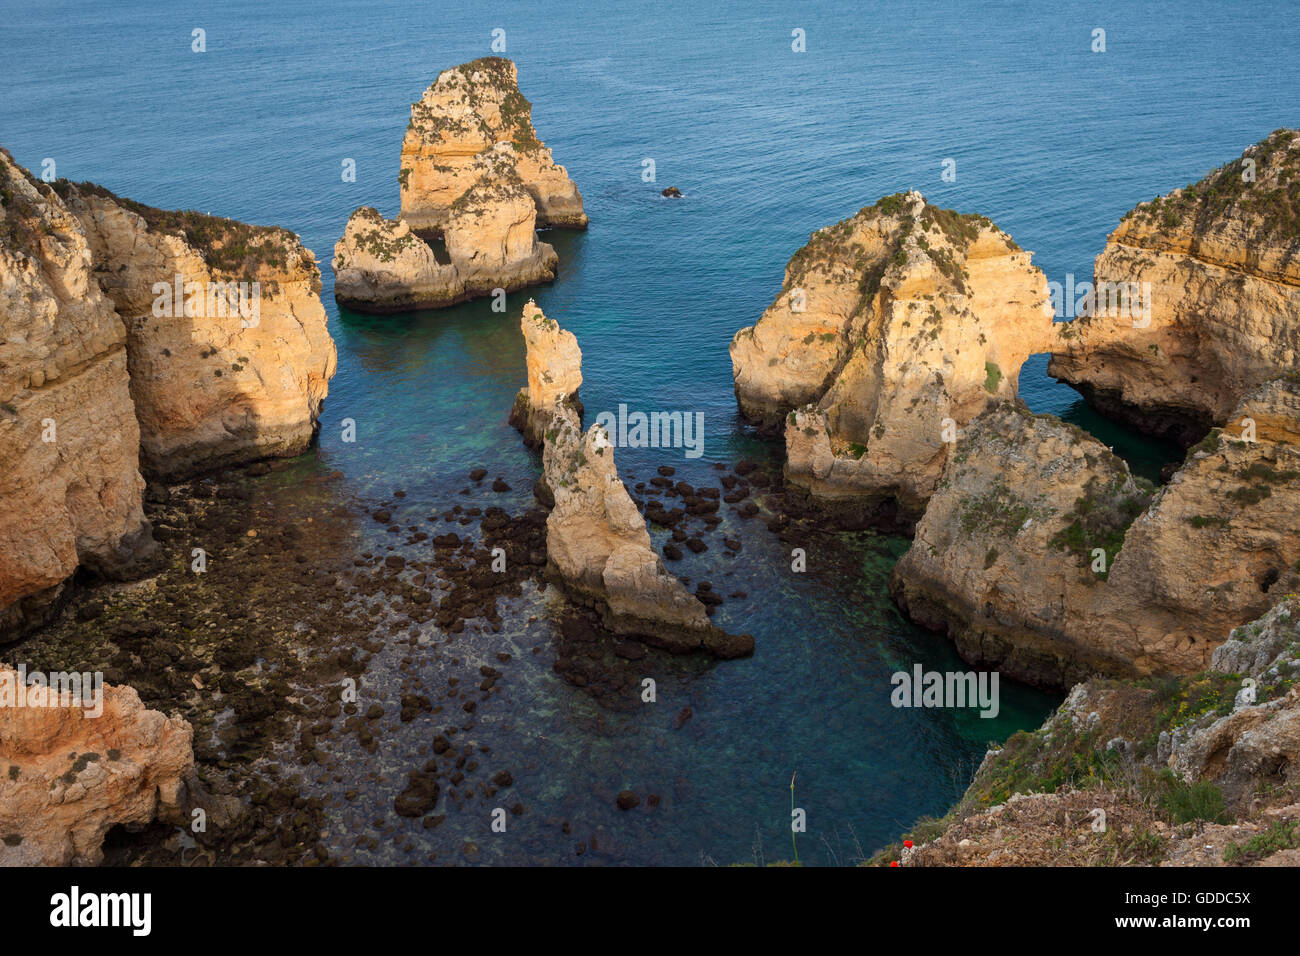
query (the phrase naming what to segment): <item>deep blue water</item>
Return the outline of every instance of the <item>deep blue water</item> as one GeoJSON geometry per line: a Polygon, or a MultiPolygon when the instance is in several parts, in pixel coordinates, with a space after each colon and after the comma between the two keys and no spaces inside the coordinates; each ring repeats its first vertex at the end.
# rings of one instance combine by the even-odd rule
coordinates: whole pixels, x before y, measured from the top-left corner
{"type": "MultiPolygon", "coordinates": [[[[524,507],[537,466],[504,419],[524,375],[518,294],[502,316],[480,302],[437,313],[373,319],[337,313],[327,263],[349,213],[363,203],[396,215],[398,155],[410,105],[441,69],[488,53],[491,29],[502,26],[538,131],[582,189],[592,226],[586,234],[548,234],[562,257],[558,281],[532,294],[582,345],[588,414],[617,407],[705,413],[705,455],[696,461],[619,451],[620,468],[643,479],[665,459],[692,483],[704,483],[711,463],[772,454],[737,422],[727,346],[736,328],[753,323],[780,287],[785,262],[811,233],[888,193],[917,187],[938,204],[989,216],[1029,250],[1050,279],[1086,278],[1109,230],[1133,204],[1194,180],[1279,126],[1298,123],[1300,19],[1288,3],[980,3],[821,3],[792,14],[781,4],[453,4],[337,3],[109,4],[0,2],[0,142],[31,170],[53,157],[59,176],[97,181],[134,200],[292,228],[319,257],[339,356],[315,467],[343,470],[351,493],[376,500],[402,487],[412,517],[453,502],[468,469],[482,463],[513,485],[506,507],[524,507]],[[343,445],[337,423],[355,418],[360,441],[343,445]],[[807,53],[791,52],[791,29],[807,31],[807,53]],[[1107,52],[1090,52],[1093,28],[1106,29],[1107,52]],[[191,53],[192,29],[206,30],[207,53],[191,53]],[[943,159],[957,159],[957,182],[940,181],[943,159]],[[643,159],[655,159],[657,183],[641,181],[643,159]],[[357,182],[341,181],[343,159],[356,160],[357,182]],[[686,199],[661,200],[664,186],[678,185],[686,199]]],[[[476,734],[512,769],[529,810],[507,837],[492,837],[484,815],[456,814],[434,832],[414,824],[375,851],[351,850],[352,835],[390,807],[395,785],[428,745],[428,727],[397,727],[377,758],[348,754],[371,785],[359,805],[335,810],[335,844],[357,861],[450,859],[463,839],[477,840],[487,860],[571,860],[574,839],[598,829],[624,862],[725,862],[787,854],[791,774],[810,824],[799,851],[806,862],[844,860],[889,841],[921,814],[942,812],[960,792],[988,742],[1039,723],[1056,698],[1004,683],[1001,718],[890,708],[888,674],[900,667],[961,668],[948,643],[901,621],[883,587],[903,540],[853,535],[810,551],[808,573],[791,574],[788,549],[759,526],[728,520],[726,531],[744,537],[743,557],[728,562],[715,550],[682,562],[681,573],[751,594],[720,609],[718,624],[757,636],[754,658],[715,666],[681,660],[659,665],[659,705],[609,714],[551,674],[548,629],[556,598],[529,593],[510,608],[502,634],[462,637],[457,652],[476,660],[507,646],[517,658],[476,734]],[[611,795],[626,786],[665,795],[656,813],[619,814],[611,795]],[[687,703],[697,716],[674,732],[672,716],[687,703]],[[574,819],[575,834],[561,839],[553,821],[574,819]]],[[[1021,374],[1023,398],[1092,429],[1148,473],[1174,453],[1100,423],[1071,390],[1047,379],[1039,356],[1021,374]]],[[[399,677],[379,659],[371,680],[391,691],[399,677]]],[[[435,685],[443,662],[430,656],[423,675],[435,685]]]]}

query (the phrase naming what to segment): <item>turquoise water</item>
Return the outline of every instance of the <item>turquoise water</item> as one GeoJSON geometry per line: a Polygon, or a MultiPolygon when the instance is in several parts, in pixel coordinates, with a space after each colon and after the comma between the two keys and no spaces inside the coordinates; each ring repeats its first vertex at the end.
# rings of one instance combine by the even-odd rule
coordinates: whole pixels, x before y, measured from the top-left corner
{"type": "MultiPolygon", "coordinates": [[[[398,153],[410,106],[440,69],[487,53],[492,28],[503,27],[540,135],[580,185],[593,226],[584,234],[548,234],[562,261],[556,284],[532,291],[547,313],[576,334],[584,352],[583,400],[590,415],[617,408],[703,412],[707,428],[700,460],[619,451],[621,471],[643,481],[660,462],[694,485],[714,477],[710,463],[776,455],[737,421],[727,345],[736,328],[753,323],[778,290],[787,258],[811,233],[887,193],[918,187],[935,203],[991,216],[1057,281],[1087,277],[1108,231],[1133,204],[1195,179],[1277,126],[1297,123],[1299,19],[1288,4],[1089,4],[1062,10],[1031,3],[822,4],[791,14],[774,2],[711,11],[709,4],[566,4],[560,13],[528,5],[270,4],[2,3],[0,34],[6,96],[0,106],[0,141],[29,169],[53,157],[59,176],[97,181],[143,203],[200,210],[294,229],[321,260],[340,364],[325,411],[318,467],[341,470],[353,495],[380,500],[399,487],[412,517],[464,502],[465,472],[481,464],[507,480],[511,493],[472,497],[473,504],[525,508],[538,464],[504,420],[524,373],[516,294],[504,316],[477,302],[442,312],[374,319],[338,312],[329,293],[329,256],[349,213],[362,203],[396,214],[398,153]],[[358,443],[339,441],[341,419],[357,420],[358,443]],[[1093,27],[1107,30],[1107,53],[1089,52],[1093,27]],[[791,53],[790,31],[806,30],[808,53],[791,53]],[[208,53],[190,52],[192,29],[205,29],[208,53]],[[941,182],[941,161],[957,159],[957,182],[941,182]],[[644,158],[656,160],[658,182],[641,181],[644,158]],[[357,163],[355,184],[339,176],[345,158],[357,163]],[[668,184],[684,191],[680,202],[658,197],[668,184]]],[[[505,838],[492,838],[483,813],[453,813],[437,831],[406,821],[377,849],[352,849],[351,835],[386,808],[433,731],[419,721],[393,730],[379,756],[344,754],[377,780],[356,806],[336,809],[334,835],[341,854],[360,861],[446,860],[468,838],[492,861],[573,861],[573,842],[599,831],[606,861],[690,863],[788,855],[791,775],[810,824],[799,854],[810,862],[841,862],[890,840],[922,814],[943,812],[960,792],[988,742],[1039,722],[1057,698],[1004,682],[1000,718],[890,707],[888,674],[898,668],[961,669],[947,641],[904,623],[883,588],[904,541],[865,534],[809,541],[809,571],[791,574],[788,549],[758,523],[728,518],[721,531],[743,539],[742,557],[727,560],[717,547],[681,562],[680,573],[749,594],[720,608],[717,623],[756,635],[754,658],[725,664],[652,659],[660,703],[610,712],[551,673],[555,597],[529,591],[505,610],[501,634],[465,633],[454,646],[470,660],[508,648],[516,657],[475,733],[516,776],[515,794],[530,808],[505,838]],[[620,814],[612,796],[625,786],[664,796],[658,811],[620,814]],[[696,715],[677,731],[672,718],[688,704],[696,715]]],[[[1099,423],[1070,388],[1049,381],[1041,356],[1020,377],[1025,400],[1096,431],[1148,475],[1177,453],[1099,423]]],[[[372,667],[376,687],[396,686],[396,670],[381,656],[372,667]]],[[[431,655],[419,666],[432,687],[447,662],[431,655]]]]}

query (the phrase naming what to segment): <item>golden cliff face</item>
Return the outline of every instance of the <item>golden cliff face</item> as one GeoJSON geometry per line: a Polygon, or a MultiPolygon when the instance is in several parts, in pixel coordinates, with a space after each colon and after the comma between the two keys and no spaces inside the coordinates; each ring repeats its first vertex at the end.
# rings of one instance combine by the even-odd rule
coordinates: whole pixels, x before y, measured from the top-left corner
{"type": "Polygon", "coordinates": [[[337,360],[320,296],[320,276],[313,255],[287,230],[254,226],[194,213],[169,213],[132,203],[92,186],[66,184],[66,202],[86,228],[98,278],[126,325],[131,391],[140,425],[142,468],[149,474],[173,480],[207,469],[268,457],[296,455],[308,448],[337,360]]]}
{"type": "Polygon", "coordinates": [[[515,171],[516,151],[510,143],[502,143],[479,152],[468,168],[473,183],[449,206],[441,228],[449,263],[437,263],[433,249],[411,229],[408,220],[386,220],[370,206],[355,210],[335,250],[332,266],[336,275],[335,296],[343,305],[365,312],[391,312],[425,308],[438,308],[501,290],[508,292],[554,279],[559,259],[552,246],[537,239],[537,206],[515,171]]]}
{"type": "Polygon", "coordinates": [[[1021,364],[1052,341],[1046,279],[1009,237],[982,217],[960,215],[927,205],[918,192],[890,197],[819,233],[791,260],[781,294],[755,326],[738,332],[731,345],[736,394],[743,414],[771,429],[784,422],[787,447],[787,481],[848,517],[867,518],[874,504],[895,501],[904,514],[918,514],[934,487],[957,431],[992,403],[1015,396],[1021,364]]]}
{"type": "Polygon", "coordinates": [[[97,284],[83,227],[47,185],[36,181],[0,149],[0,415],[0,644],[46,617],[66,580],[80,564],[110,575],[124,570],[155,547],[140,503],[144,484],[138,468],[139,431],[128,386],[126,333],[112,305],[97,284]]]}
{"type": "Polygon", "coordinates": [[[1104,446],[1076,428],[1008,406],[989,412],[973,423],[946,468],[910,548],[896,568],[890,588],[899,604],[921,624],[948,631],[966,659],[992,664],[1014,676],[1049,685],[1066,685],[1096,672],[1125,676],[1196,672],[1207,667],[1212,651],[1230,630],[1262,614],[1284,594],[1300,590],[1300,451],[1291,440],[1300,430],[1300,385],[1282,379],[1260,387],[1232,412],[1229,425],[1192,450],[1170,484],[1152,496],[1104,446]]]}
{"type": "Polygon", "coordinates": [[[447,225],[454,203],[481,178],[474,165],[478,155],[502,143],[511,144],[513,167],[525,190],[535,202],[537,226],[585,228],[588,222],[577,187],[536,135],[531,122],[531,104],[519,93],[516,64],[506,58],[486,57],[442,72],[411,109],[411,119],[402,144],[400,182],[401,190],[401,217],[417,230],[439,232],[447,225]]]}
{"type": "Polygon", "coordinates": [[[1123,219],[1096,261],[1094,283],[1100,289],[1134,288],[1151,307],[1139,314],[1101,307],[1062,328],[1048,372],[1079,388],[1098,408],[1143,430],[1191,444],[1212,425],[1221,424],[1245,394],[1262,383],[1296,368],[1300,360],[1300,131],[1280,130],[1196,184],[1138,206],[1123,219]]]}

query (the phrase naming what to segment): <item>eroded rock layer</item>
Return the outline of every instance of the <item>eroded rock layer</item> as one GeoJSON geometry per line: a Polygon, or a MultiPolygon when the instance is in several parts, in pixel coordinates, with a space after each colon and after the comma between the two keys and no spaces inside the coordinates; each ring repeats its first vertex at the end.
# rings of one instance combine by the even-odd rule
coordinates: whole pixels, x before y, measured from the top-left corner
{"type": "Polygon", "coordinates": [[[81,220],[91,247],[97,279],[126,323],[131,392],[140,426],[142,467],[148,473],[171,481],[208,469],[269,457],[295,455],[309,447],[337,360],[320,296],[321,278],[313,256],[287,229],[254,226],[193,212],[166,212],[126,200],[93,185],[61,183],[57,186],[72,212],[81,220]]]}
{"type": "Polygon", "coordinates": [[[467,299],[464,283],[454,265],[437,263],[432,247],[412,232],[405,222],[384,219],[374,207],[361,207],[352,214],[334,251],[332,266],[335,276],[334,293],[340,305],[368,312],[398,312],[449,305],[467,299]]]}
{"type": "Polygon", "coordinates": [[[1124,217],[1094,265],[1094,283],[1100,291],[1092,314],[1063,325],[1048,372],[1078,388],[1099,409],[1140,429],[1191,444],[1212,425],[1221,424],[1245,394],[1262,383],[1295,369],[1300,363],[1300,131],[1278,130],[1199,182],[1138,206],[1124,217]],[[1124,294],[1140,303],[1141,309],[1122,306],[1124,294]]]}
{"type": "Polygon", "coordinates": [[[1129,676],[1193,672],[1207,667],[1218,636],[1262,613],[1282,594],[1300,589],[1300,450],[1293,442],[1300,429],[1300,385],[1281,380],[1260,387],[1229,416],[1235,430],[1216,431],[1189,453],[1188,461],[1158,493],[1129,476],[1127,466],[1100,443],[1074,427],[1008,404],[979,417],[963,436],[916,531],[914,543],[895,568],[890,588],[901,607],[921,624],[949,632],[963,656],[1033,682],[1062,687],[1095,673],[1129,676]]]}
{"type": "Polygon", "coordinates": [[[544,436],[544,482],[554,501],[547,523],[547,565],[573,597],[599,607],[607,627],[678,654],[701,649],[723,659],[752,654],[754,640],[748,635],[730,635],[709,623],[705,607],[678,579],[666,571],[651,542],[645,522],[617,474],[610,441],[601,425],[593,425],[584,435],[573,408],[561,404],[544,436]]]}

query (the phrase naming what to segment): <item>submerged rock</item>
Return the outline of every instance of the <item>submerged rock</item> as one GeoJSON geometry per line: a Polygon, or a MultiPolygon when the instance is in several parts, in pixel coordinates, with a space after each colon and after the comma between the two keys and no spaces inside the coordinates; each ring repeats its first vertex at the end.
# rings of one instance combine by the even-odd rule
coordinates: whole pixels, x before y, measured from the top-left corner
{"type": "Polygon", "coordinates": [[[510,161],[520,182],[535,202],[537,226],[583,228],[589,223],[577,187],[538,138],[531,122],[531,105],[519,91],[517,69],[512,60],[488,56],[441,72],[419,101],[412,104],[410,121],[403,141],[401,157],[401,217],[415,229],[435,232],[444,230],[452,218],[453,206],[481,177],[475,162],[484,151],[507,142],[513,149],[510,161]]]}
{"type": "Polygon", "coordinates": [[[95,278],[93,255],[83,227],[50,186],[36,180],[0,148],[0,309],[4,330],[0,342],[0,643],[16,638],[50,616],[69,576],[81,565],[111,577],[126,574],[156,549],[142,506],[144,483],[139,470],[140,430],[130,392],[126,330],[95,278]]]}
{"type": "Polygon", "coordinates": [[[1248,391],[1297,367],[1300,344],[1300,131],[1280,129],[1200,181],[1130,210],[1109,238],[1094,267],[1095,295],[1090,314],[1060,325],[1048,373],[1076,386],[1099,410],[1142,430],[1191,445],[1212,425],[1221,424],[1248,391]]]}
{"type": "MultiPolygon", "coordinates": [[[[14,706],[10,699],[0,709],[0,865],[96,865],[101,861],[104,836],[114,824],[141,825],[151,823],[159,812],[178,811],[185,793],[183,780],[193,767],[192,730],[188,721],[145,708],[135,690],[127,686],[102,686],[102,714],[76,706],[14,706]]],[[[15,686],[19,672],[0,667],[0,696],[15,686]]]]}
{"type": "Polygon", "coordinates": [[[582,381],[580,348],[573,333],[560,328],[556,321],[546,317],[532,299],[523,308],[521,322],[526,348],[527,385],[520,390],[510,414],[510,424],[520,431],[531,448],[544,444],[545,432],[561,405],[572,407],[581,421],[582,408],[578,395],[582,381]]]}
{"type": "Polygon", "coordinates": [[[781,293],[755,326],[738,331],[730,346],[737,397],[742,414],[769,430],[785,429],[787,487],[801,491],[854,526],[872,522],[884,512],[900,511],[903,525],[920,514],[947,459],[956,431],[993,403],[1015,397],[1021,364],[1050,343],[1051,318],[1045,278],[1016,244],[986,218],[938,209],[915,192],[886,197],[852,217],[818,232],[790,259],[781,293]]]}

